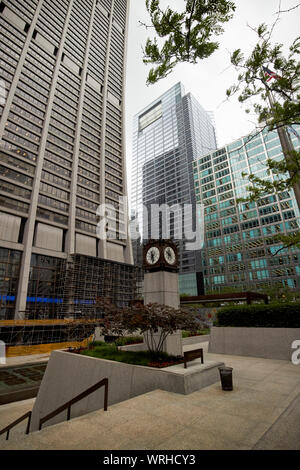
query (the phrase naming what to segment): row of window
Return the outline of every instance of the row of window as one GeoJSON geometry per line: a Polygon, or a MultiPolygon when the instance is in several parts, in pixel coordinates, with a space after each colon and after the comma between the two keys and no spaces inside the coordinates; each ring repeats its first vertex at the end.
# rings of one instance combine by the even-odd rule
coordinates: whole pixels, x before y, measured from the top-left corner
{"type": "Polygon", "coordinates": [[[31,191],[24,188],[20,187],[3,180],[3,182],[1,179],[0,184],[0,191],[6,192],[15,195],[13,196],[21,197],[26,199],[30,199],[31,195],[31,191]]]}
{"type": "Polygon", "coordinates": [[[40,207],[37,208],[36,216],[39,218],[46,219],[46,220],[65,225],[69,224],[68,223],[68,217],[54,212],[49,211],[40,207]]]}
{"type": "Polygon", "coordinates": [[[60,210],[64,212],[68,212],[69,205],[60,201],[48,197],[41,194],[40,193],[38,200],[39,203],[56,209],[60,210]]]}
{"type": "Polygon", "coordinates": [[[27,204],[17,200],[9,198],[6,196],[0,196],[0,205],[6,208],[9,208],[20,212],[27,213],[29,212],[29,204],[27,204]]]}
{"type": "Polygon", "coordinates": [[[30,178],[30,177],[23,174],[17,172],[13,170],[0,165],[0,175],[2,175],[2,176],[19,182],[26,185],[31,186],[32,186],[33,182],[33,178],[30,178]]]}

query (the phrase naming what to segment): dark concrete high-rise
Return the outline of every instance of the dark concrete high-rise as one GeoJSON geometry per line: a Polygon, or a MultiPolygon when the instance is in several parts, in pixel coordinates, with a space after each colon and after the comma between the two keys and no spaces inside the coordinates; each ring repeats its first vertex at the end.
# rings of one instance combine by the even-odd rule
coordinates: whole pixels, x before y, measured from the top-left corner
{"type": "Polygon", "coordinates": [[[0,246],[1,262],[0,285],[0,318],[11,318],[19,312],[38,309],[38,304],[48,305],[53,313],[58,300],[56,289],[61,264],[73,253],[127,264],[133,263],[130,242],[118,236],[113,240],[102,240],[96,237],[97,207],[105,202],[116,207],[118,215],[118,233],[125,232],[124,207],[119,206],[119,197],[127,193],[125,173],[124,136],[124,92],[128,10],[129,0],[5,0],[0,2],[1,48],[1,83],[5,90],[0,103],[1,174],[0,193],[0,246]]]}

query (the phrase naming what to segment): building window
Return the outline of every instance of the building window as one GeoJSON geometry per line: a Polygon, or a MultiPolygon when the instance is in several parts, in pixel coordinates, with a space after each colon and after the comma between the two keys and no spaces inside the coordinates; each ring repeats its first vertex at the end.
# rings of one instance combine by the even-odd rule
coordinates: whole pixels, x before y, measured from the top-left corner
{"type": "Polygon", "coordinates": [[[22,253],[21,252],[4,248],[0,248],[0,318],[1,320],[14,318],[14,313],[17,291],[20,267],[22,253]]]}
{"type": "Polygon", "coordinates": [[[145,113],[139,117],[139,132],[140,132],[154,122],[159,119],[162,115],[162,106],[160,101],[158,104],[157,104],[145,113]]]}

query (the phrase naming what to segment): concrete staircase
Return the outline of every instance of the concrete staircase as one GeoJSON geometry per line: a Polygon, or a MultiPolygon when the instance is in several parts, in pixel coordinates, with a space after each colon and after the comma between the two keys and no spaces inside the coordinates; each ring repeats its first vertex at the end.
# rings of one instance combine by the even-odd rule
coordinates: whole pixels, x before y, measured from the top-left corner
{"type": "MultiPolygon", "coordinates": [[[[218,382],[187,395],[164,391],[158,389],[109,406],[107,411],[100,410],[50,426],[46,426],[41,430],[25,436],[26,421],[11,430],[9,441],[5,441],[5,436],[0,436],[0,450],[77,450],[152,450],[182,450],[187,449],[220,450],[273,449],[300,450],[300,382],[299,367],[287,361],[258,358],[207,354],[210,360],[223,360],[234,369],[234,387],[232,392],[223,391],[218,382]]],[[[34,399],[0,406],[0,429],[33,408],[34,399]]]]}
{"type": "MultiPolygon", "coordinates": [[[[35,398],[26,400],[10,403],[0,406],[0,430],[12,423],[15,420],[19,418],[27,412],[32,410],[35,398]]],[[[24,437],[27,425],[27,420],[24,421],[15,426],[10,432],[9,440],[23,438],[24,437]]],[[[0,449],[2,444],[6,442],[6,433],[1,435],[0,436],[0,449]]]]}
{"type": "MultiPolygon", "coordinates": [[[[249,414],[245,412],[245,407],[249,399],[249,389],[241,386],[230,394],[221,391],[219,386],[215,384],[187,396],[164,391],[156,390],[109,407],[107,411],[99,410],[71,420],[47,427],[24,436],[21,427],[13,429],[9,441],[0,440],[0,450],[144,450],[193,449],[214,450],[279,449],[300,450],[299,420],[300,416],[300,400],[299,387],[286,399],[283,407],[282,399],[274,408],[275,402],[265,410],[265,416],[258,415],[255,419],[250,410],[249,414]],[[234,411],[222,410],[223,406],[227,407],[228,399],[234,407],[234,411]],[[238,412],[237,407],[244,410],[244,416],[238,412]],[[293,432],[287,433],[288,428],[293,432]]],[[[265,397],[267,403],[270,392],[265,397]]],[[[23,412],[26,404],[23,404],[23,412]]]]}

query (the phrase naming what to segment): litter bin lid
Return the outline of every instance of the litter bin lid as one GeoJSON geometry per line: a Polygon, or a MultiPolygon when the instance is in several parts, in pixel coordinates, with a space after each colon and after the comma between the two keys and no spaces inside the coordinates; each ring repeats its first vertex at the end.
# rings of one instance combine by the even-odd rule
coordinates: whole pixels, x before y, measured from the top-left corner
{"type": "Polygon", "coordinates": [[[222,366],[217,369],[227,371],[231,371],[234,369],[232,367],[222,366]]]}

